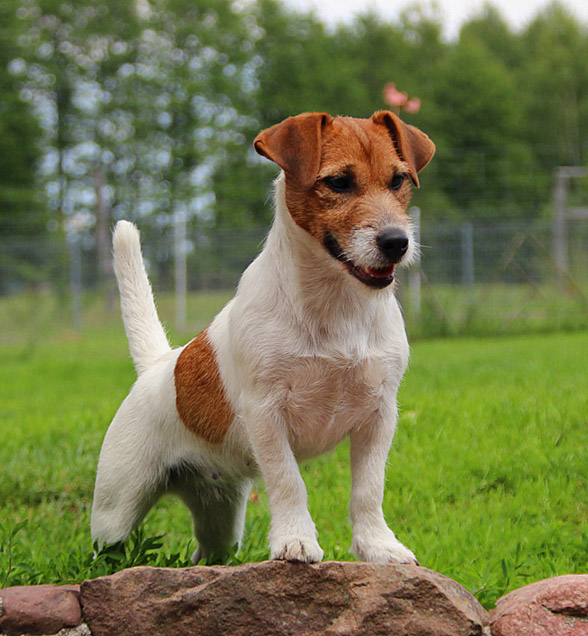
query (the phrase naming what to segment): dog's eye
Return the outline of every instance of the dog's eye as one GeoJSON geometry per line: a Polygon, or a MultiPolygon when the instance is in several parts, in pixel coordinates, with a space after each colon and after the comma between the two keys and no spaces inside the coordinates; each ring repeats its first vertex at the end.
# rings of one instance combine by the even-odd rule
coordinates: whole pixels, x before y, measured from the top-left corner
{"type": "Polygon", "coordinates": [[[338,175],[324,178],[323,181],[332,191],[339,193],[346,193],[350,192],[353,188],[354,184],[352,176],[348,174],[341,174],[343,175],[338,175]]]}
{"type": "Polygon", "coordinates": [[[403,174],[396,174],[390,183],[390,189],[394,191],[398,191],[402,186],[405,180],[405,175],[403,174]]]}

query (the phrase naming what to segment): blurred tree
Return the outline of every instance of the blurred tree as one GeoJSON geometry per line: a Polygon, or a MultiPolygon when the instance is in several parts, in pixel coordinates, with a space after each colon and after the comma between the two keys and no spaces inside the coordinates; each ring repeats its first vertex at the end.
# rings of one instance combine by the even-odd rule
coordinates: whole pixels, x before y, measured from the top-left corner
{"type": "Polygon", "coordinates": [[[133,0],[80,0],[73,3],[61,0],[23,0],[14,3],[23,33],[20,39],[20,51],[26,65],[25,91],[36,112],[44,134],[41,174],[45,187],[48,208],[52,217],[52,226],[58,233],[85,234],[89,239],[92,232],[97,245],[97,264],[89,270],[97,273],[102,282],[110,276],[110,244],[109,227],[112,192],[108,186],[115,171],[123,143],[129,136],[128,118],[122,114],[123,105],[116,98],[120,69],[127,61],[132,52],[132,37],[137,28],[133,0]]]}
{"type": "Polygon", "coordinates": [[[534,150],[543,168],[551,173],[556,165],[584,163],[588,162],[588,64],[588,29],[577,21],[564,6],[556,2],[551,4],[533,20],[522,36],[523,47],[526,52],[520,75],[520,82],[526,116],[525,139],[534,150]]]}
{"type": "Polygon", "coordinates": [[[431,133],[438,146],[436,171],[442,188],[460,212],[469,216],[505,216],[520,211],[512,204],[513,186],[511,179],[515,165],[521,162],[519,155],[521,151],[517,133],[522,122],[522,118],[516,86],[503,64],[490,53],[484,44],[471,36],[461,38],[440,68],[434,88],[435,111],[431,121],[431,133]]]}
{"type": "Polygon", "coordinates": [[[169,224],[172,215],[180,213],[202,222],[214,216],[211,176],[225,153],[225,146],[245,143],[243,132],[251,126],[247,113],[242,112],[247,100],[252,45],[251,21],[228,0],[203,0],[196,3],[186,0],[109,0],[69,2],[61,0],[22,0],[17,12],[22,18],[25,34],[20,44],[26,61],[27,91],[45,133],[45,157],[43,168],[49,202],[58,228],[93,234],[97,243],[98,269],[104,278],[108,273],[111,217],[148,217],[153,232],[169,224]]]}
{"type": "Polygon", "coordinates": [[[333,35],[341,77],[346,77],[345,91],[342,104],[338,110],[345,114],[361,117],[369,116],[376,110],[387,107],[383,101],[382,92],[386,84],[392,81],[406,89],[406,81],[411,71],[404,66],[408,56],[408,52],[402,31],[396,24],[382,22],[374,13],[368,12],[358,16],[349,26],[341,26],[333,35]]]}
{"type": "Polygon", "coordinates": [[[460,31],[460,40],[474,40],[484,45],[492,56],[502,62],[507,69],[515,69],[519,67],[524,56],[523,44],[519,35],[511,29],[498,8],[488,1],[482,8],[478,15],[465,22],[460,31]]]}
{"type": "Polygon", "coordinates": [[[20,34],[20,25],[11,2],[0,2],[0,238],[5,241],[17,236],[34,236],[46,233],[46,219],[40,201],[36,177],[40,155],[40,129],[36,120],[27,105],[19,95],[19,76],[24,71],[25,63],[19,58],[18,41],[20,34]]]}
{"type": "MultiPolygon", "coordinates": [[[[251,147],[252,138],[261,129],[295,113],[312,110],[363,117],[386,106],[381,92],[388,81],[422,100],[421,112],[402,116],[429,133],[438,145],[439,155],[425,175],[426,187],[414,199],[428,208],[427,216],[536,214],[548,196],[554,165],[586,160],[588,127],[587,29],[554,3],[520,33],[513,32],[490,4],[461,28],[459,41],[450,44],[442,39],[442,21],[437,10],[413,6],[388,23],[370,11],[330,31],[311,13],[292,13],[278,0],[257,0],[248,4],[225,0],[17,0],[0,5],[5,14],[0,51],[13,75],[3,75],[0,103],[13,109],[14,121],[0,143],[13,143],[5,175],[20,161],[27,165],[10,182],[34,177],[35,131],[10,86],[17,78],[21,96],[31,103],[43,134],[43,157],[39,170],[55,226],[72,227],[97,243],[100,267],[108,260],[109,227],[114,217],[141,218],[145,232],[162,233],[176,215],[190,223],[197,242],[212,241],[211,227],[239,231],[268,222],[272,207],[265,204],[268,184],[277,169],[257,157],[251,147]]],[[[161,273],[170,272],[167,247],[150,259],[162,262],[161,273]]],[[[35,212],[41,227],[43,215],[35,212]]]]}
{"type": "MultiPolygon", "coordinates": [[[[137,120],[139,147],[134,178],[138,185],[138,204],[136,214],[141,215],[148,232],[160,232],[178,222],[187,225],[196,244],[215,243],[208,251],[221,268],[225,257],[224,250],[232,248],[209,232],[211,227],[239,227],[251,204],[246,188],[240,188],[238,200],[232,198],[232,185],[239,182],[238,174],[224,182],[225,168],[237,155],[244,166],[252,124],[255,25],[246,12],[239,9],[229,0],[158,0],[152,2],[145,13],[135,73],[137,85],[134,91],[140,103],[137,120]]],[[[170,278],[173,271],[168,250],[155,255],[160,276],[170,278]]],[[[196,277],[204,263],[196,258],[190,273],[196,277]]]]}
{"type": "Polygon", "coordinates": [[[449,54],[449,48],[442,38],[443,26],[442,17],[436,4],[428,5],[417,4],[404,10],[400,16],[400,32],[405,43],[402,63],[406,68],[406,75],[402,80],[402,84],[409,93],[420,95],[423,99],[423,105],[427,111],[433,107],[432,99],[433,93],[432,88],[435,83],[439,66],[449,54]]]}
{"type": "Polygon", "coordinates": [[[278,0],[257,0],[254,9],[256,22],[260,30],[260,36],[256,43],[256,51],[260,59],[257,77],[259,86],[256,95],[258,117],[260,128],[272,125],[286,117],[307,111],[322,111],[345,114],[352,114],[353,105],[348,103],[349,94],[354,90],[353,76],[349,77],[348,57],[339,58],[340,49],[321,21],[311,13],[299,13],[286,9],[278,0]]]}
{"type": "Polygon", "coordinates": [[[150,150],[139,155],[139,167],[143,176],[150,181],[157,215],[183,213],[199,222],[209,223],[214,217],[211,181],[217,167],[232,148],[244,145],[252,123],[246,107],[251,107],[249,80],[252,51],[251,35],[244,15],[235,9],[229,0],[207,0],[196,3],[191,0],[160,0],[153,2],[142,33],[137,71],[143,75],[142,85],[138,88],[141,99],[140,124],[145,133],[141,136],[150,150]]]}

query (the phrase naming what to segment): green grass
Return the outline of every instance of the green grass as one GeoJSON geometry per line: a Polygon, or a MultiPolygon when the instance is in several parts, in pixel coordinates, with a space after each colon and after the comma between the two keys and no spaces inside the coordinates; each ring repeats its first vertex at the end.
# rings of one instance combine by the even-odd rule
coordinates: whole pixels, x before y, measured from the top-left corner
{"type": "MultiPolygon", "coordinates": [[[[583,281],[563,291],[554,283],[528,284],[510,284],[496,283],[467,286],[423,284],[421,292],[421,308],[417,315],[411,306],[412,299],[406,278],[406,272],[402,272],[398,290],[405,312],[407,329],[412,340],[444,337],[513,335],[588,330],[588,283],[583,281]]],[[[33,347],[41,340],[64,332],[72,323],[71,299],[68,295],[24,293],[13,297],[0,297],[0,345],[18,343],[33,347]]],[[[187,299],[187,333],[177,339],[178,343],[203,329],[232,295],[231,291],[190,292],[187,299]]],[[[113,331],[121,333],[117,297],[108,311],[104,295],[97,292],[88,292],[82,297],[83,330],[113,331]]],[[[173,325],[175,312],[174,295],[168,291],[156,291],[159,311],[166,324],[173,325]]]]}
{"type": "MultiPolygon", "coordinates": [[[[413,345],[410,369],[401,388],[399,428],[390,455],[384,508],[388,521],[401,540],[414,550],[422,564],[460,581],[487,606],[509,590],[538,579],[564,573],[586,572],[588,567],[588,400],[587,381],[588,331],[546,335],[421,341],[413,345]]],[[[80,335],[66,330],[43,332],[49,318],[38,310],[38,330],[12,324],[15,336],[5,337],[0,352],[0,586],[79,581],[135,564],[186,565],[195,546],[189,514],[178,500],[162,498],[124,552],[116,549],[94,561],[89,533],[89,518],[96,462],[105,429],[135,378],[119,318],[106,318],[96,308],[96,317],[80,335]]],[[[309,504],[327,559],[350,560],[351,531],[348,522],[349,472],[347,443],[333,453],[301,466],[309,492],[309,504]]],[[[249,504],[243,548],[231,562],[268,559],[267,534],[269,519],[266,494],[259,483],[256,501],[249,504]]],[[[201,329],[225,297],[221,294],[208,296],[190,308],[191,325],[201,329]]],[[[171,311],[164,301],[161,308],[164,316],[171,311]]],[[[0,317],[11,312],[0,304],[0,317]]],[[[177,345],[188,338],[172,337],[177,345]]]]}
{"type": "Polygon", "coordinates": [[[409,291],[404,287],[407,324],[413,338],[423,338],[472,335],[478,336],[513,335],[531,333],[545,333],[559,331],[588,330],[588,285],[571,287],[564,292],[554,284],[507,284],[495,283],[468,286],[445,285],[423,285],[420,315],[416,316],[411,312],[409,291]]]}

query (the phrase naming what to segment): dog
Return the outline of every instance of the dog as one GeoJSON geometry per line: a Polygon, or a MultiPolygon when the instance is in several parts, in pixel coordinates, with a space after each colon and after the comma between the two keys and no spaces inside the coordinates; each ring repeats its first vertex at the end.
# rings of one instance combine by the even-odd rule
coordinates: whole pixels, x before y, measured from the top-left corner
{"type": "Polygon", "coordinates": [[[178,493],[191,512],[198,545],[192,562],[221,560],[242,537],[247,499],[254,478],[261,473],[267,489],[271,518],[269,544],[272,559],[317,563],[324,556],[307,505],[307,492],[297,462],[328,452],[346,437],[350,437],[352,551],[359,560],[377,563],[416,563],[415,557],[387,526],[382,509],[386,461],[397,423],[397,392],[408,363],[409,349],[401,312],[393,292],[395,267],[409,263],[417,251],[407,211],[412,185],[419,186],[418,172],[431,160],[436,148],[427,135],[388,111],[378,111],[366,120],[310,112],[289,118],[261,132],[254,141],[255,151],[282,169],[275,183],[275,218],[262,252],[243,273],[235,295],[206,329],[184,347],[172,350],[158,316],[142,259],[139,233],[133,224],[120,220],[113,235],[114,262],[125,328],[138,377],[107,431],[99,457],[91,523],[92,538],[100,546],[124,540],[164,492],[178,493]]]}

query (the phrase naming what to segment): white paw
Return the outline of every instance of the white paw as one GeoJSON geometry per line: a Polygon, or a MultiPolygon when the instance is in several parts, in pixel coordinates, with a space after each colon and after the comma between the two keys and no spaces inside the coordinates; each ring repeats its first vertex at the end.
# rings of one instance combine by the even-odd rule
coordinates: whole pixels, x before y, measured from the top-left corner
{"type": "Polygon", "coordinates": [[[320,547],[317,541],[312,537],[289,537],[282,538],[272,541],[271,548],[271,558],[280,560],[295,561],[310,563],[318,562],[322,560],[324,552],[320,547]]]}
{"type": "Polygon", "coordinates": [[[419,564],[414,554],[400,542],[396,538],[393,532],[388,529],[388,532],[379,533],[371,536],[355,536],[353,540],[352,551],[358,559],[368,562],[382,564],[394,563],[407,564],[419,564]]]}

